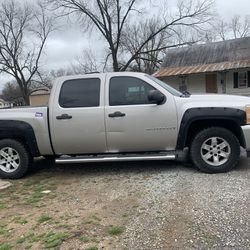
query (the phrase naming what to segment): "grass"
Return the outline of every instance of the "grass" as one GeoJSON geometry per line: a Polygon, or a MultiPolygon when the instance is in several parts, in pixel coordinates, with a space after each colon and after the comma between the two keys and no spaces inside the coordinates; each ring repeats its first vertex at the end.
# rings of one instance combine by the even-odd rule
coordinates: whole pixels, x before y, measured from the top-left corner
{"type": "Polygon", "coordinates": [[[20,216],[16,216],[14,219],[14,222],[18,224],[24,225],[24,224],[28,223],[28,221],[20,216]]]}
{"type": "Polygon", "coordinates": [[[0,243],[0,250],[9,250],[13,248],[10,244],[6,243],[0,243]]]}
{"type": "Polygon", "coordinates": [[[16,243],[19,244],[21,244],[25,242],[29,239],[29,236],[21,236],[21,237],[17,239],[16,243]]]}
{"type": "Polygon", "coordinates": [[[4,204],[0,204],[0,210],[3,209],[4,209],[8,207],[4,204]]]}
{"type": "Polygon", "coordinates": [[[59,247],[62,243],[69,235],[66,233],[61,233],[63,232],[57,233],[51,232],[49,233],[45,236],[45,237],[43,241],[44,243],[44,247],[47,248],[52,248],[59,247]]]}
{"type": "Polygon", "coordinates": [[[108,233],[112,235],[118,235],[122,234],[125,230],[125,228],[123,227],[113,226],[109,229],[108,233]]]}
{"type": "Polygon", "coordinates": [[[0,235],[2,235],[6,237],[8,237],[10,234],[9,229],[8,231],[7,225],[6,225],[2,223],[0,223],[0,235]]]}
{"type": "Polygon", "coordinates": [[[90,247],[89,247],[84,250],[98,250],[98,247],[94,246],[90,247]]]}
{"type": "Polygon", "coordinates": [[[41,224],[48,221],[52,219],[53,218],[45,214],[43,214],[37,219],[39,220],[37,220],[39,224],[41,224]]]}
{"type": "MultiPolygon", "coordinates": [[[[68,209],[64,210],[59,206],[67,202],[67,197],[71,197],[71,193],[65,191],[65,196],[58,192],[59,187],[63,184],[56,179],[58,175],[53,176],[48,180],[43,172],[30,177],[26,177],[20,180],[16,180],[10,188],[0,192],[0,213],[7,213],[0,223],[0,250],[37,248],[35,249],[59,249],[65,241],[73,239],[81,242],[84,250],[97,250],[100,240],[103,240],[110,235],[120,235],[125,229],[121,227],[112,227],[111,222],[109,228],[101,224],[103,214],[98,214],[94,208],[90,213],[84,211],[83,214],[75,213],[74,211],[68,212],[68,209]],[[50,209],[50,199],[57,199],[57,195],[59,199],[59,205],[50,209]],[[16,207],[20,208],[21,213],[15,214],[16,207]],[[41,193],[45,190],[51,190],[51,193],[47,194],[41,193]]],[[[106,209],[110,208],[107,205],[106,209]]]]}
{"type": "Polygon", "coordinates": [[[89,240],[88,236],[83,236],[80,238],[80,242],[81,241],[85,243],[89,242],[89,240]]]}
{"type": "Polygon", "coordinates": [[[31,233],[20,237],[16,242],[17,244],[21,244],[25,242],[33,243],[34,242],[38,242],[42,240],[44,238],[45,234],[36,235],[33,233],[31,233]]]}

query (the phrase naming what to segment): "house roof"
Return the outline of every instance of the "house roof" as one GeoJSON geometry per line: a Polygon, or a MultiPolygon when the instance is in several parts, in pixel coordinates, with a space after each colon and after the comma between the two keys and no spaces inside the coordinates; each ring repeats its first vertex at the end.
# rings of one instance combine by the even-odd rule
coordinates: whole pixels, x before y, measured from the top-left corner
{"type": "Polygon", "coordinates": [[[33,91],[30,95],[31,96],[47,95],[50,95],[50,89],[46,88],[42,89],[38,89],[33,91]]]}
{"type": "Polygon", "coordinates": [[[166,57],[161,69],[157,72],[155,74],[156,77],[172,76],[206,72],[223,71],[237,68],[243,68],[250,67],[250,37],[243,38],[230,40],[219,42],[209,43],[200,45],[196,45],[180,48],[175,49],[171,49],[167,52],[166,57]]]}

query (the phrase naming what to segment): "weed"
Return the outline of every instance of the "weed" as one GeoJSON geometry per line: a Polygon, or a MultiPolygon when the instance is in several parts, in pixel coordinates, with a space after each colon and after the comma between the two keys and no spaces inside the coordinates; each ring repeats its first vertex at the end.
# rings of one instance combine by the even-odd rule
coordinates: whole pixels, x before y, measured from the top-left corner
{"type": "Polygon", "coordinates": [[[114,235],[119,235],[123,233],[125,229],[126,228],[122,227],[113,226],[109,229],[108,233],[109,231],[109,234],[114,235]]]}
{"type": "Polygon", "coordinates": [[[0,210],[3,209],[4,209],[8,207],[4,204],[0,204],[0,210]]]}
{"type": "Polygon", "coordinates": [[[94,246],[90,247],[89,247],[84,250],[98,250],[98,247],[94,246]]]}
{"type": "Polygon", "coordinates": [[[92,242],[99,243],[98,238],[97,240],[97,236],[94,236],[91,240],[92,242]]]}
{"type": "Polygon", "coordinates": [[[45,235],[45,234],[36,235],[32,234],[30,240],[32,242],[38,242],[42,240],[45,235]]]}
{"type": "Polygon", "coordinates": [[[81,241],[85,243],[89,242],[89,240],[88,236],[83,236],[80,238],[80,242],[81,241]]]}
{"type": "Polygon", "coordinates": [[[51,217],[45,214],[42,214],[38,219],[38,223],[40,224],[48,221],[52,219],[51,217]]]}
{"type": "Polygon", "coordinates": [[[21,237],[17,239],[16,243],[19,244],[21,244],[28,240],[29,236],[21,236],[21,237]]]}
{"type": "Polygon", "coordinates": [[[14,222],[18,224],[24,225],[25,224],[29,222],[20,216],[16,216],[14,219],[14,222]]]}
{"type": "Polygon", "coordinates": [[[68,237],[68,234],[66,233],[55,233],[51,232],[47,234],[44,238],[44,247],[47,248],[54,248],[60,246],[64,240],[68,237]]]}
{"type": "Polygon", "coordinates": [[[10,234],[9,229],[8,231],[7,225],[0,223],[0,235],[7,236],[11,235],[10,234]]]}
{"type": "Polygon", "coordinates": [[[0,243],[0,250],[9,250],[13,248],[10,244],[6,243],[0,243]]]}

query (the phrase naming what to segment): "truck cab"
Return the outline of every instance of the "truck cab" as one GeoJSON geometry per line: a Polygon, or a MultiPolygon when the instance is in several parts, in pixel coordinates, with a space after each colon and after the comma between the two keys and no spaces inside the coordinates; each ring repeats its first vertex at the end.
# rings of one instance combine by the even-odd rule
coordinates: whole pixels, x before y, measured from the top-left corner
{"type": "Polygon", "coordinates": [[[144,74],[118,73],[107,74],[93,74],[73,79],[69,78],[63,80],[59,80],[52,92],[52,98],[49,104],[51,111],[49,115],[53,146],[55,153],[59,155],[66,154],[72,154],[133,152],[174,150],[176,145],[177,131],[177,114],[174,96],[161,86],[160,86],[144,74]],[[162,102],[158,104],[153,100],[148,100],[148,94],[157,91],[163,96],[162,102]]]}

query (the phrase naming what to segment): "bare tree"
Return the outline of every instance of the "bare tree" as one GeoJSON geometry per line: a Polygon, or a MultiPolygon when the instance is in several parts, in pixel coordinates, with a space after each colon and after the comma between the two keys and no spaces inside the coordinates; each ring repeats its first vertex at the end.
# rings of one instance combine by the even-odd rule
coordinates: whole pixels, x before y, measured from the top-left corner
{"type": "Polygon", "coordinates": [[[23,99],[22,94],[19,87],[14,80],[13,82],[9,82],[5,84],[4,88],[2,90],[2,97],[5,101],[17,104],[23,103],[24,100],[23,99]]]}
{"type": "MultiPolygon", "coordinates": [[[[140,51],[140,53],[137,52],[141,45],[151,34],[155,33],[158,29],[158,19],[152,19],[147,22],[141,22],[130,27],[127,27],[126,34],[122,42],[124,49],[130,57],[136,54],[134,61],[130,64],[129,69],[136,71],[143,72],[151,74],[161,67],[162,59],[163,59],[167,50],[167,49],[187,45],[191,45],[199,40],[193,38],[193,36],[189,36],[186,34],[184,29],[177,28],[173,30],[169,29],[163,30],[159,35],[152,38],[140,51]]],[[[120,65],[124,65],[122,61],[120,65]]]]}
{"type": "Polygon", "coordinates": [[[0,72],[11,75],[16,81],[20,89],[25,104],[29,105],[29,94],[32,87],[33,80],[38,73],[40,59],[48,36],[53,29],[52,20],[46,16],[44,7],[40,4],[37,6],[33,6],[25,4],[20,4],[19,1],[11,0],[0,3],[0,72]]]}
{"type": "Polygon", "coordinates": [[[227,22],[219,18],[217,18],[212,22],[210,31],[208,32],[207,33],[206,41],[210,42],[213,41],[233,39],[246,37],[250,35],[250,15],[245,15],[247,16],[243,17],[237,15],[233,17],[227,22]]]}
{"type": "MultiPolygon", "coordinates": [[[[206,22],[210,19],[211,15],[210,11],[213,4],[213,0],[199,0],[187,1],[183,0],[179,1],[176,12],[171,14],[166,8],[162,14],[158,13],[157,26],[146,35],[134,49],[134,51],[130,50],[130,56],[128,57],[126,53],[128,48],[124,48],[123,41],[128,35],[129,28],[134,22],[138,22],[138,18],[144,20],[146,25],[154,18],[153,15],[144,12],[140,7],[141,0],[94,0],[90,1],[86,0],[49,0],[47,1],[52,2],[54,7],[63,11],[63,15],[68,15],[77,13],[79,18],[80,16],[84,23],[84,27],[91,28],[95,28],[108,44],[108,52],[106,56],[106,61],[111,60],[113,71],[123,71],[128,70],[132,63],[142,56],[155,50],[155,46],[152,50],[151,43],[160,39],[161,33],[167,30],[174,32],[179,27],[189,27],[193,29],[199,29],[206,22]],[[126,61],[121,61],[121,58],[126,58],[126,61]]],[[[167,44],[157,48],[157,51],[159,51],[173,46],[173,44],[167,44]]],[[[149,0],[144,2],[144,6],[147,6],[152,2],[149,0]]],[[[174,44],[176,46],[179,44],[174,44]]]]}
{"type": "Polygon", "coordinates": [[[99,67],[95,56],[92,52],[91,49],[85,49],[82,54],[82,55],[75,58],[74,62],[72,62],[70,72],[74,73],[75,74],[83,74],[93,72],[97,72],[99,67]]]}
{"type": "Polygon", "coordinates": [[[232,18],[230,25],[229,25],[233,33],[234,38],[240,38],[245,37],[250,35],[250,15],[248,15],[242,18],[238,15],[237,15],[232,18]]]}

